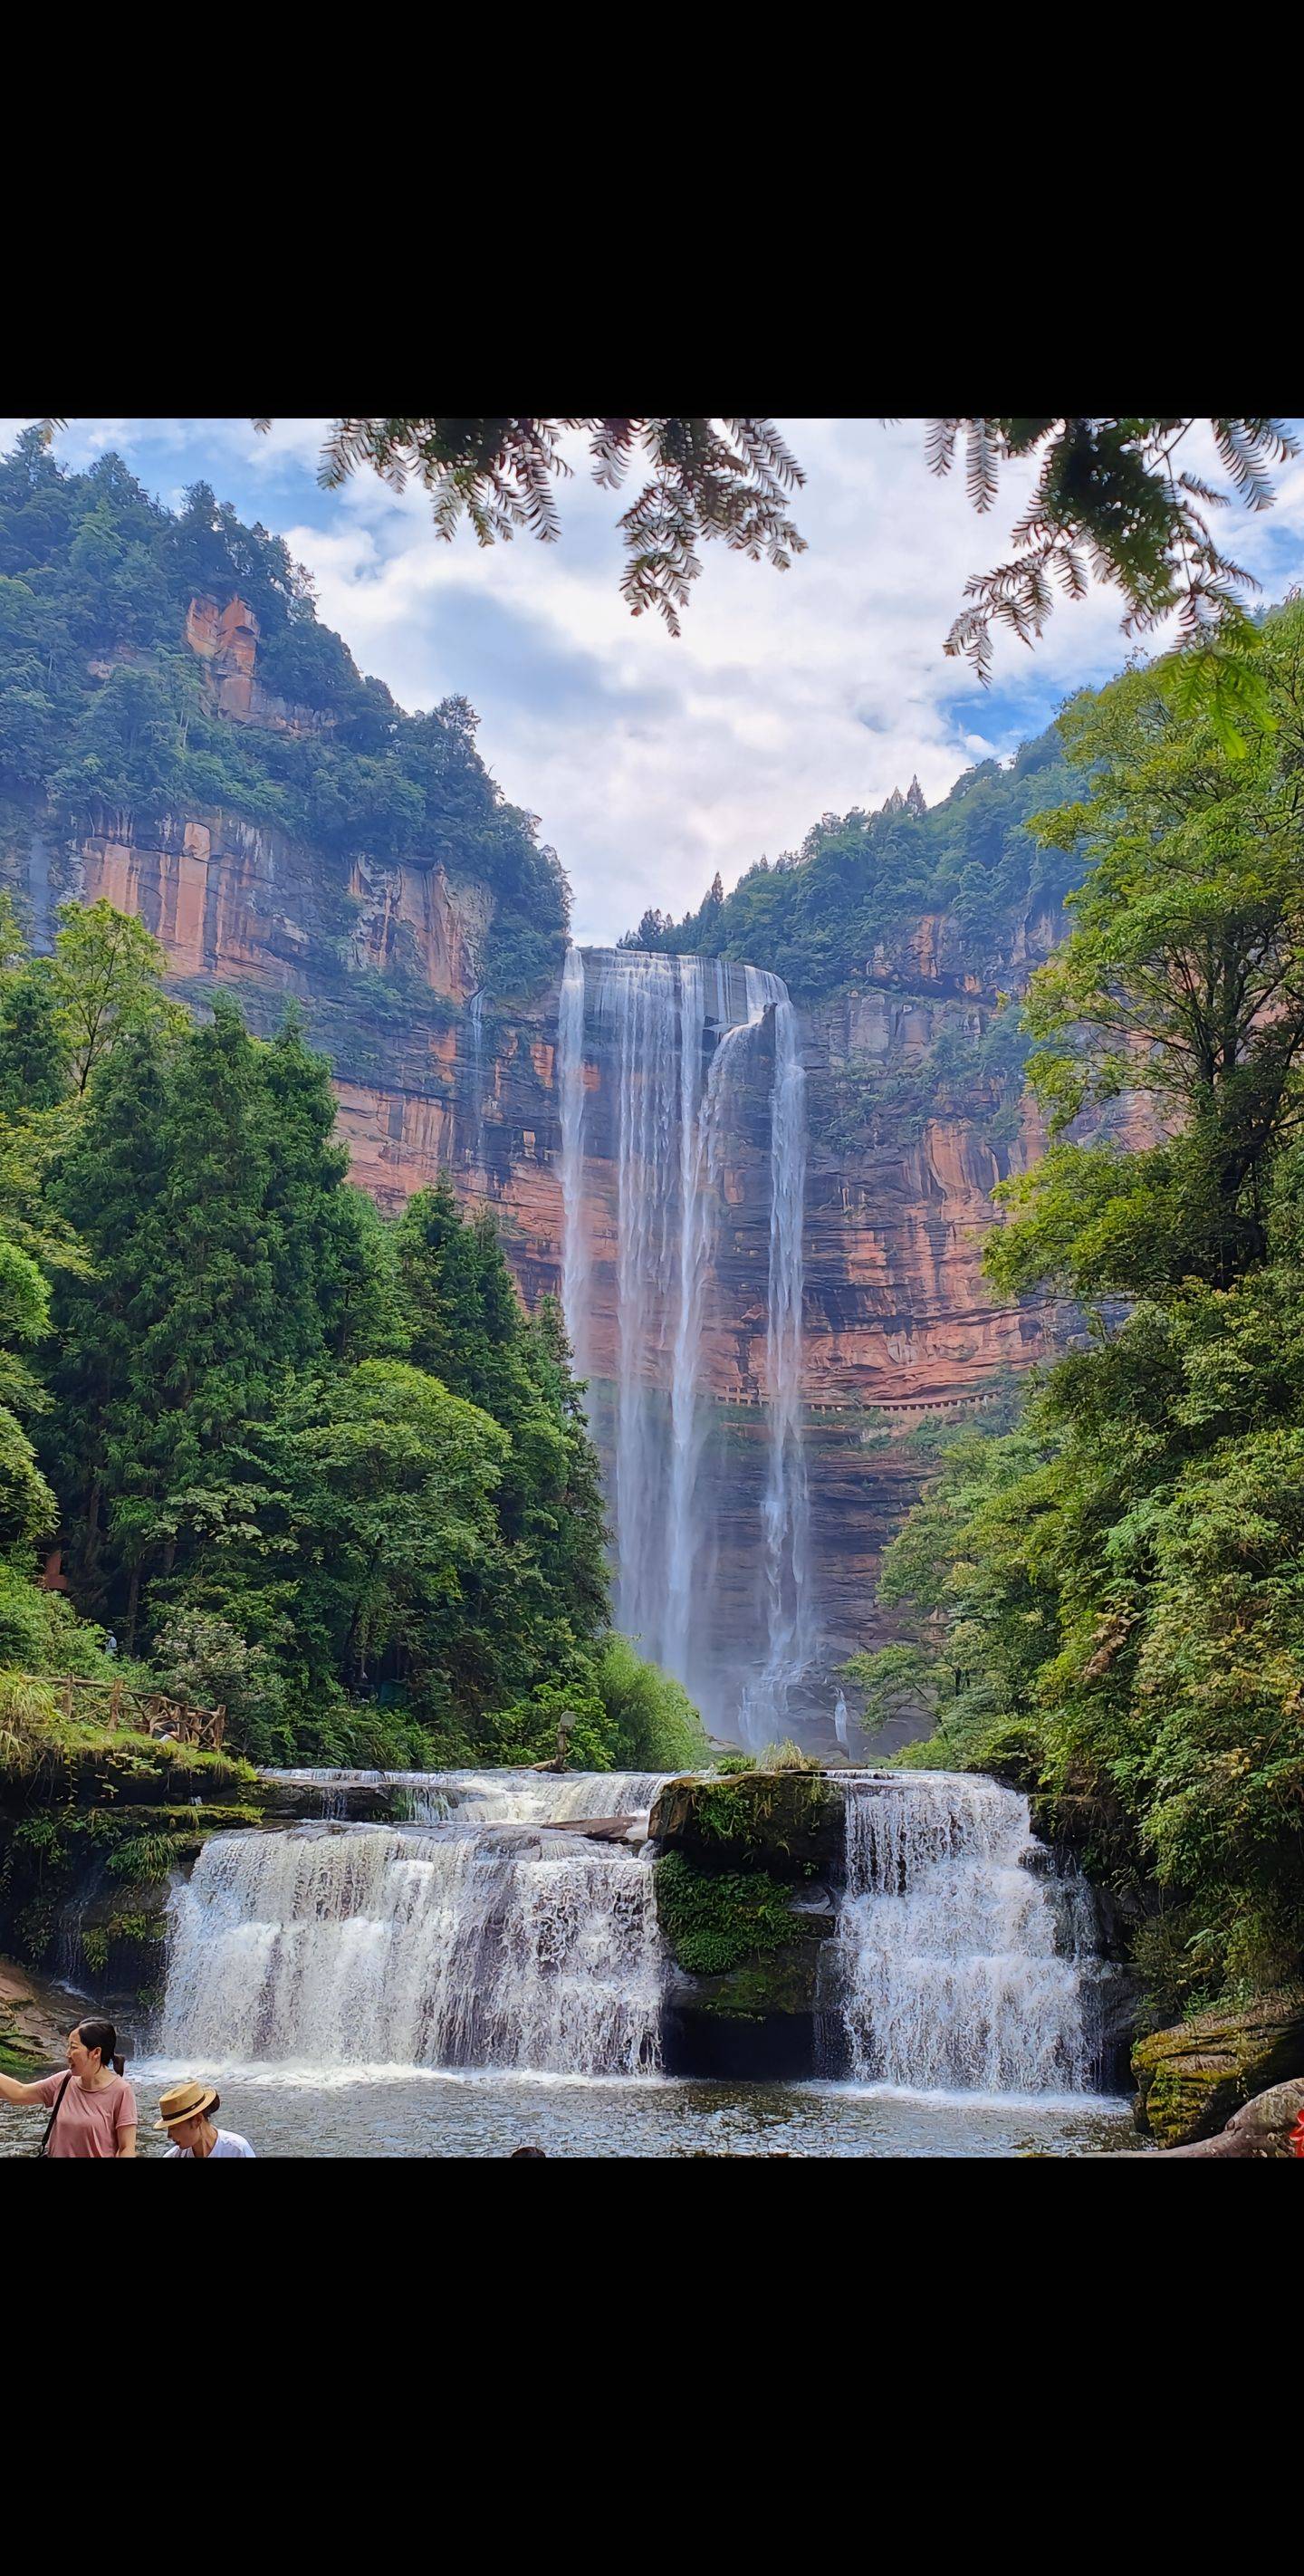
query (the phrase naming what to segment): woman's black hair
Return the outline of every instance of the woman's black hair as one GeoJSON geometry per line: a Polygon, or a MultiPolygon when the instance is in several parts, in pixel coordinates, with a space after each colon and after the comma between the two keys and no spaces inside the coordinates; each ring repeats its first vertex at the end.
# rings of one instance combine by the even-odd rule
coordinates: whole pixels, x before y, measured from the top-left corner
{"type": "Polygon", "coordinates": [[[120,2077],[125,2073],[125,2059],[116,2053],[116,2029],[106,2020],[91,2018],[77,2024],[77,2033],[87,2050],[100,2050],[102,2067],[112,2066],[114,2072],[120,2077]]]}

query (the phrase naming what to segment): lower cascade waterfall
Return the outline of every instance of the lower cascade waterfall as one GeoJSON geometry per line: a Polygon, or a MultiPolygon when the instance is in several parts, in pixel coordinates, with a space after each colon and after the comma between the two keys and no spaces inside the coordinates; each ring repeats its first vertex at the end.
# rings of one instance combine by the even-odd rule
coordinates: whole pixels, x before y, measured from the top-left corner
{"type": "MultiPolygon", "coordinates": [[[[338,2067],[384,2064],[432,2067],[489,2066],[586,2075],[634,2073],[659,2063],[661,1964],[650,1861],[642,1850],[549,1829],[602,1815],[645,1819],[660,1784],[657,1775],[406,1774],[432,1822],[405,1825],[321,1824],[213,1836],[174,1903],[160,2045],[168,2055],[218,2063],[250,2058],[338,2067]]],[[[325,1797],[337,1796],[360,1775],[313,1774],[325,1797]]]]}
{"type": "MultiPolygon", "coordinates": [[[[295,2070],[487,2069],[546,2075],[634,2077],[661,2069],[663,2004],[672,1994],[657,1919],[649,1814],[665,1782],[660,1774],[275,1771],[262,1777],[323,1803],[312,1821],[211,1835],[172,1904],[165,2002],[155,2041],[170,2061],[212,2069],[253,2063],[295,2070]],[[339,1812],[376,1794],[402,1822],[343,1822],[339,1812]]],[[[854,1772],[838,1775],[845,1803],[846,1890],[821,1974],[821,2009],[840,2020],[851,2081],[917,2094],[1047,2097],[1092,2093],[1099,2072],[1105,1968],[1095,1956],[1091,1892],[1031,1836],[1026,1799],[980,1776],[854,1772]]]]}
{"type": "Polygon", "coordinates": [[[1100,1967],[1093,1954],[1094,1921],[1088,1889],[1075,1875],[1058,1881],[1035,1867],[1051,1857],[1031,1834],[1027,1798],[981,1776],[924,1773],[847,1779],[846,1890],[835,1947],[837,1979],[852,2078],[930,2091],[1036,2094],[1090,2091],[1098,2063],[1100,1967]]]}

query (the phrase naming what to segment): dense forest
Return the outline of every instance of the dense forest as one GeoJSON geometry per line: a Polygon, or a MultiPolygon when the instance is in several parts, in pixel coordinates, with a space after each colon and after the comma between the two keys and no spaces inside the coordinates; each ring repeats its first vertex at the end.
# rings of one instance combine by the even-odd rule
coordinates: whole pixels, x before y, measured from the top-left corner
{"type": "Polygon", "coordinates": [[[293,1013],[272,1042],[251,1037],[229,998],[201,1025],[162,993],[163,953],[143,925],[103,904],[64,906],[52,957],[25,957],[12,909],[0,929],[0,1667],[6,1668],[0,1723],[12,1755],[50,1735],[56,1710],[39,1677],[70,1672],[154,1681],[229,1710],[228,1743],[260,1760],[405,1762],[545,1757],[555,1751],[558,1713],[573,1714],[572,1758],[590,1767],[688,1759],[702,1739],[686,1699],[611,1633],[598,1473],[555,1301],[524,1314],[487,1215],[461,1218],[446,1182],[416,1195],[393,1223],[347,1182],[326,1062],[307,1047],[293,1013]],[[65,1593],[37,1582],[42,1554],[56,1540],[65,1593]]]}
{"type": "Polygon", "coordinates": [[[109,454],[85,474],[61,471],[31,430],[0,463],[0,819],[27,833],[37,812],[60,832],[112,830],[129,839],[169,813],[221,808],[307,841],[345,881],[350,856],[431,861],[490,890],[496,907],[482,970],[491,995],[527,991],[557,968],[568,909],[568,885],[554,853],[538,843],[533,819],[505,801],[475,749],[476,717],[464,698],[452,697],[431,712],[406,715],[380,680],[360,676],[342,639],[317,620],[311,583],[279,537],[246,525],[202,483],[190,489],[178,514],[150,498],[118,457],[109,454]],[[312,720],[300,728],[230,723],[218,712],[185,629],[192,599],[243,600],[258,622],[257,675],[262,689],[312,720]]]}
{"type": "Polygon", "coordinates": [[[1024,1012],[1036,1049],[1028,1069],[1054,1138],[1041,1164],[1003,1189],[1010,1221],[990,1236],[985,1267],[1003,1296],[1062,1292],[1080,1302],[1091,1329],[1036,1386],[1018,1425],[994,1440],[963,1433],[888,1554],[883,1591],[903,1616],[903,1640],[853,1665],[871,1712],[914,1700],[935,1712],[935,1733],[905,1759],[945,1768],[988,1768],[1037,1793],[1041,1823],[1073,1846],[1134,1912],[1136,1953],[1158,2018],[1298,1977],[1304,1938],[1304,606],[1292,601],[1265,620],[1256,657],[1264,710],[1230,746],[1193,699],[1177,656],[1073,703],[1059,723],[1076,790],[1030,826],[1039,846],[1089,857],[1068,940],[1032,980],[1024,1012]],[[1142,1143],[1081,1142],[1080,1115],[1129,1093],[1142,1143]]]}

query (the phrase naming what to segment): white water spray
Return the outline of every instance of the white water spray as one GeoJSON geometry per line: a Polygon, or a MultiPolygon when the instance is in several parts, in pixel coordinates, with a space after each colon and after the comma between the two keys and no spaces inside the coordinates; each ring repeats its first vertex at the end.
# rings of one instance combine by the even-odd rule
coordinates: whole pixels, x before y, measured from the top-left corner
{"type": "Polygon", "coordinates": [[[450,1823],[428,1827],[306,1825],[281,1833],[234,1833],[211,1838],[174,1905],[167,1989],[159,2045],[168,2056],[212,2063],[249,2058],[340,2066],[384,2063],[429,2066],[485,2065],[574,2074],[635,2073],[658,2064],[661,1967],[650,1858],[617,1844],[596,1844],[548,1826],[603,1814],[644,1814],[661,1783],[655,1775],[453,1774],[427,1776],[424,1793],[451,1812],[450,1823]]]}
{"type": "Polygon", "coordinates": [[[846,1891],[836,1944],[836,1964],[853,2078],[921,2089],[1030,2094],[1089,2091],[1096,2059],[1099,1965],[1091,1955],[1091,1905],[1083,1882],[1039,1875],[1026,1864],[1046,1857],[1031,1835],[1026,1798],[979,1776],[926,1773],[847,1780],[846,1891]]]}

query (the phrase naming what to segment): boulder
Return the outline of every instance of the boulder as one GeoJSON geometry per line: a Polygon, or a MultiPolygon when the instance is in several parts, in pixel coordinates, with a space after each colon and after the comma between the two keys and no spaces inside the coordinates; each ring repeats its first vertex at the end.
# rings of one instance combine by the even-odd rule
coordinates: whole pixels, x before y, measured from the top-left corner
{"type": "Polygon", "coordinates": [[[763,1867],[779,1877],[795,1878],[815,1867],[823,1871],[841,1867],[844,1845],[844,1801],[841,1791],[819,1772],[793,1771],[744,1772],[721,1779],[676,1778],[664,1786],[651,1813],[648,1834],[666,1850],[679,1850],[701,1867],[763,1867]]]}
{"type": "Polygon", "coordinates": [[[1210,2139],[1254,2096],[1304,2074],[1304,1986],[1295,1986],[1257,1999],[1243,2007],[1215,2007],[1180,2025],[1152,2033],[1135,2044],[1131,2061],[1138,2088],[1137,2119],[1166,2149],[1210,2139]]]}
{"type": "Polygon", "coordinates": [[[663,2062],[667,2073],[727,2080],[794,2080],[813,2075],[821,2064],[820,2037],[823,2015],[819,1992],[822,1941],[803,1937],[780,1949],[750,1959],[719,1976],[693,1977],[672,1969],[668,1977],[662,2016],[663,2062]]]}
{"type": "Polygon", "coordinates": [[[1218,2135],[1164,2151],[1168,2157],[1228,2157],[1285,2158],[1291,2156],[1291,2133],[1304,2112],[1304,2076],[1271,2087],[1249,2100],[1218,2135]]]}

